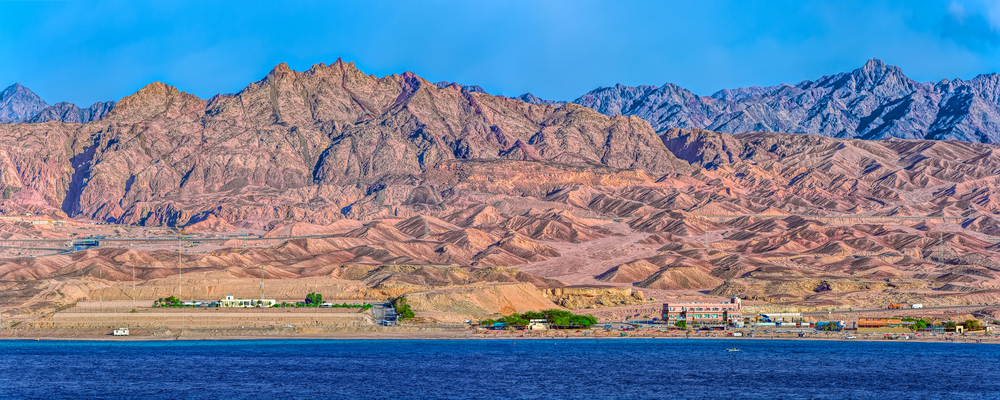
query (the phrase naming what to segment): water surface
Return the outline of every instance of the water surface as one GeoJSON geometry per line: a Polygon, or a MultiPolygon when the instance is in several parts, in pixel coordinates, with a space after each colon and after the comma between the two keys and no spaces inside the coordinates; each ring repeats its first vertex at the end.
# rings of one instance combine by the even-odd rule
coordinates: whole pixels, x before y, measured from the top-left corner
{"type": "Polygon", "coordinates": [[[88,341],[0,341],[0,398],[335,398],[368,399],[427,398],[456,399],[482,398],[701,399],[749,398],[880,399],[905,398],[936,399],[1000,399],[1000,346],[952,343],[648,339],[559,339],[551,340],[288,340],[92,342],[88,341]],[[725,351],[736,345],[740,352],[725,351]]]}

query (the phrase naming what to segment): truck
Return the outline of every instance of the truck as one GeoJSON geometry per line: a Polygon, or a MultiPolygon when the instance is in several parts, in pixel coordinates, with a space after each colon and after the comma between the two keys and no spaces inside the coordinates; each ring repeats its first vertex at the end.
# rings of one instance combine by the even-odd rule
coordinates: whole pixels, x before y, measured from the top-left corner
{"type": "Polygon", "coordinates": [[[923,305],[921,304],[912,304],[911,307],[913,309],[919,309],[923,308],[923,305]]]}
{"type": "Polygon", "coordinates": [[[888,309],[899,309],[903,308],[903,305],[901,304],[890,304],[888,307],[888,309]]]}

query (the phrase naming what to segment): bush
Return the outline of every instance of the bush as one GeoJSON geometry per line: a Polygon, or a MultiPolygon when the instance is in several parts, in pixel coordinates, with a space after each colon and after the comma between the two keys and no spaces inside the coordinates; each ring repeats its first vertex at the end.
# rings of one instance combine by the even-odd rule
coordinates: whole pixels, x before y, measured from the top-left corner
{"type": "Polygon", "coordinates": [[[309,293],[306,297],[305,302],[306,307],[317,307],[323,303],[323,298],[322,294],[317,293],[313,292],[314,293],[309,293]]]}
{"type": "Polygon", "coordinates": [[[579,327],[588,328],[597,323],[596,318],[591,315],[577,315],[567,311],[554,309],[550,309],[539,312],[530,311],[520,314],[513,314],[496,319],[488,319],[479,321],[481,326],[493,325],[498,322],[504,323],[510,326],[525,326],[529,324],[531,319],[543,319],[548,323],[557,327],[566,328],[579,327]]]}
{"type": "Polygon", "coordinates": [[[391,301],[396,312],[398,318],[402,320],[414,318],[415,314],[412,310],[410,306],[407,302],[405,297],[399,297],[391,301]]]}
{"type": "Polygon", "coordinates": [[[913,330],[925,329],[929,325],[931,321],[923,319],[915,318],[903,318],[902,321],[910,322],[914,322],[914,324],[910,326],[910,329],[913,330]]]}
{"type": "Polygon", "coordinates": [[[173,296],[165,298],[159,298],[154,302],[153,307],[180,307],[182,304],[181,300],[173,296]]]}

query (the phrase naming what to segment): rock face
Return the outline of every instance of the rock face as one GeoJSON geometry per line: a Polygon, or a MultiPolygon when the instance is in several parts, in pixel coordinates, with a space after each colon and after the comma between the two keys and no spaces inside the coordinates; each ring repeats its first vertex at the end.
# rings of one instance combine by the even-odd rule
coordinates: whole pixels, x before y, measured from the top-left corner
{"type": "Polygon", "coordinates": [[[470,93],[486,93],[485,89],[477,85],[465,85],[452,82],[444,81],[440,81],[433,84],[439,88],[445,88],[454,85],[470,93]]]}
{"type": "Polygon", "coordinates": [[[521,95],[513,98],[529,104],[542,105],[556,106],[560,106],[566,103],[565,101],[560,101],[548,100],[542,99],[530,93],[526,93],[521,95]]]}
{"type": "Polygon", "coordinates": [[[859,69],[793,85],[785,84],[769,87],[754,87],[720,91],[709,97],[701,97],[675,85],[629,87],[620,85],[593,90],[574,101],[609,115],[635,115],[648,121],[658,133],[673,128],[700,128],[727,133],[760,132],[778,132],[812,134],[839,138],[880,139],[886,138],[952,140],[989,143],[1000,143],[1000,74],[981,75],[968,81],[946,79],[939,82],[916,82],[905,76],[899,68],[873,58],[859,69]]]}
{"type": "MultiPolygon", "coordinates": [[[[912,299],[934,305],[954,299],[1000,300],[1000,248],[987,237],[1000,233],[1000,146],[980,143],[897,139],[866,140],[767,132],[732,134],[693,127],[655,130],[639,116],[609,116],[578,104],[540,105],[468,90],[453,84],[438,87],[410,73],[375,78],[340,60],[296,73],[283,64],[239,92],[204,100],[157,81],[120,101],[100,120],[83,123],[44,122],[0,125],[0,237],[66,237],[74,232],[19,219],[43,214],[56,220],[71,217],[134,225],[183,227],[195,231],[271,230],[265,237],[323,234],[327,236],[286,239],[266,249],[240,249],[236,239],[212,255],[189,260],[214,273],[221,271],[248,279],[259,265],[273,266],[289,276],[326,275],[364,283],[365,288],[391,294],[481,282],[521,283],[539,289],[601,283],[660,296],[661,292],[712,293],[822,305],[846,301],[875,304],[912,299]]],[[[734,90],[710,99],[689,96],[677,87],[616,88],[591,98],[603,112],[629,114],[636,106],[615,100],[647,91],[646,100],[673,99],[687,105],[665,119],[690,122],[722,102],[743,102],[805,88],[836,102],[855,95],[850,107],[878,109],[872,101],[922,87],[873,62],[868,71],[808,85],[734,90]]],[[[93,272],[94,266],[162,265],[147,277],[169,276],[176,252],[120,254],[105,249],[1,262],[0,281],[37,281],[93,272]]],[[[482,290],[462,294],[432,293],[426,299],[453,309],[482,290]]],[[[489,291],[489,307],[470,309],[469,314],[492,312],[505,298],[489,291]]],[[[571,306],[597,305],[597,300],[566,302],[555,298],[571,306]]]]}
{"type": "MultiPolygon", "coordinates": [[[[117,103],[101,120],[81,125],[0,126],[0,139],[11,163],[37,164],[42,159],[50,164],[37,174],[8,175],[3,186],[33,188],[66,214],[132,224],[188,225],[215,216],[230,223],[291,219],[327,223],[347,215],[364,219],[393,210],[382,205],[433,204],[441,190],[418,189],[423,172],[453,168],[451,162],[545,161],[641,170],[660,175],[688,167],[673,156],[647,123],[636,117],[608,117],[572,103],[561,107],[538,106],[511,99],[471,92],[453,84],[440,88],[410,73],[377,78],[360,72],[352,63],[338,62],[332,65],[317,65],[305,72],[291,71],[284,63],[239,93],[203,100],[161,83],[153,83],[117,103]],[[37,158],[21,154],[34,139],[48,144],[46,150],[38,149],[37,158]],[[72,157],[55,156],[71,148],[72,157]]],[[[12,165],[9,171],[26,171],[22,165],[12,165]]]]}
{"type": "Polygon", "coordinates": [[[47,103],[29,89],[19,84],[15,83],[0,92],[0,124],[15,123],[23,122],[27,121],[47,107],[47,103]]]}
{"type": "Polygon", "coordinates": [[[53,121],[72,123],[85,123],[99,120],[115,106],[115,101],[101,102],[95,103],[88,108],[82,109],[74,104],[63,102],[50,106],[36,94],[24,86],[15,83],[0,93],[0,124],[29,122],[34,123],[53,121]]]}
{"type": "Polygon", "coordinates": [[[89,108],[82,109],[74,104],[63,102],[45,108],[26,122],[37,123],[51,121],[55,121],[73,123],[86,123],[98,120],[102,118],[113,108],[116,103],[115,101],[93,103],[89,108]]]}

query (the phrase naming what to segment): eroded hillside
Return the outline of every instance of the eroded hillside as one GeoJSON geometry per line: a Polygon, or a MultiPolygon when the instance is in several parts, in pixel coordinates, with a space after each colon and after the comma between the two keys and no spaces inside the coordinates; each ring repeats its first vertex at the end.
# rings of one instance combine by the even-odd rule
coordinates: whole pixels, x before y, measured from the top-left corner
{"type": "MultiPolygon", "coordinates": [[[[245,230],[269,231],[264,237],[320,235],[261,247],[247,247],[236,241],[179,257],[172,251],[103,246],[97,249],[42,257],[7,259],[0,266],[7,305],[65,302],[93,295],[95,281],[125,287],[134,266],[143,284],[170,289],[175,272],[182,267],[192,279],[244,279],[252,286],[263,265],[268,279],[333,279],[360,295],[389,296],[422,291],[421,304],[451,305],[440,290],[467,293],[469,285],[530,284],[539,290],[567,287],[629,287],[652,298],[726,296],[805,306],[860,304],[880,306],[901,300],[937,304],[1000,301],[1000,253],[994,239],[1000,229],[997,219],[1000,158],[994,145],[946,141],[893,140],[865,141],[780,133],[728,134],[702,130],[668,129],[659,134],[638,117],[609,117],[576,104],[536,105],[447,85],[439,87],[409,73],[376,78],[341,62],[296,73],[283,65],[238,93],[202,100],[157,82],[118,102],[103,119],[85,124],[51,122],[0,126],[0,181],[5,215],[31,214],[30,219],[85,219],[130,226],[169,227],[207,234],[245,230]]],[[[27,221],[0,220],[0,230],[7,239],[59,236],[27,221]]],[[[557,299],[550,290],[548,296],[564,305],[607,306],[595,300],[557,299]]],[[[480,291],[484,304],[504,303],[480,291]]],[[[148,290],[146,297],[170,293],[167,289],[148,290]]],[[[622,294],[617,302],[645,301],[622,294]]]]}

